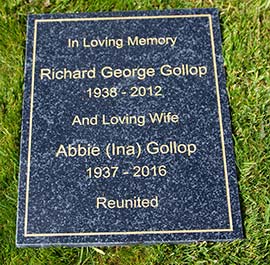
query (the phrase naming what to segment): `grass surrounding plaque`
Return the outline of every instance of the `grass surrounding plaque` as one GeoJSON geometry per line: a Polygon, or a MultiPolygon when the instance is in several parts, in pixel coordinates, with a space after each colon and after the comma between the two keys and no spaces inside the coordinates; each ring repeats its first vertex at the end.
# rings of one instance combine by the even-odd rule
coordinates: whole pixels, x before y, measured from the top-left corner
{"type": "Polygon", "coordinates": [[[49,1],[27,2],[11,1],[6,3],[1,3],[0,12],[0,26],[1,30],[0,47],[0,66],[1,70],[0,83],[0,221],[0,258],[2,264],[134,264],[199,264],[203,263],[240,264],[269,264],[270,215],[269,186],[269,151],[270,141],[269,136],[270,102],[269,49],[270,51],[269,38],[270,22],[269,1],[246,2],[232,1],[218,2],[214,4],[210,2],[205,3],[190,1],[180,4],[154,1],[150,2],[127,2],[123,4],[116,1],[102,1],[91,5],[87,2],[74,4],[66,1],[58,2],[49,1]],[[194,7],[216,7],[220,9],[220,13],[223,41],[223,53],[225,61],[227,77],[227,87],[230,102],[235,150],[239,181],[241,202],[246,239],[230,243],[204,243],[172,246],[167,245],[102,248],[103,254],[92,248],[75,248],[21,249],[15,248],[15,226],[17,202],[17,183],[21,114],[26,15],[28,13],[63,12],[82,12],[124,10],[137,10],[194,7]]]}

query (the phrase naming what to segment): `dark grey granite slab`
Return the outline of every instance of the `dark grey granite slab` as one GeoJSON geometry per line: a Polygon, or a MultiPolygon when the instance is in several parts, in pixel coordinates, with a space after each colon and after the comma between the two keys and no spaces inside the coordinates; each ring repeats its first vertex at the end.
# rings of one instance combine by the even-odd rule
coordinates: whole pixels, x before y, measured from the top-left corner
{"type": "Polygon", "coordinates": [[[69,246],[110,245],[142,243],[148,244],[168,242],[221,241],[242,238],[242,229],[228,105],[225,84],[218,13],[216,9],[178,10],[102,13],[30,15],[28,19],[24,98],[21,146],[18,214],[17,223],[17,246],[38,246],[65,245],[69,246]]]}

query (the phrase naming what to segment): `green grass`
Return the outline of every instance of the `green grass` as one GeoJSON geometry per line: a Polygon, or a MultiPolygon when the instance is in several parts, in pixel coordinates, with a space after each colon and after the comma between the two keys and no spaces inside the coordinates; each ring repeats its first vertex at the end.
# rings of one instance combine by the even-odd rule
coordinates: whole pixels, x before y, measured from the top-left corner
{"type": "Polygon", "coordinates": [[[270,109],[270,1],[257,0],[207,1],[163,1],[155,0],[119,1],[115,0],[77,1],[40,1],[0,0],[0,264],[133,264],[270,264],[270,109]],[[83,12],[125,10],[141,10],[175,8],[193,8],[195,7],[218,7],[220,12],[223,41],[223,53],[225,60],[227,75],[227,86],[230,102],[237,167],[239,171],[239,184],[245,234],[245,240],[223,243],[201,243],[185,245],[163,245],[101,248],[105,255],[92,248],[76,248],[54,247],[43,249],[16,249],[15,244],[15,228],[16,218],[20,131],[23,82],[23,70],[26,28],[26,13],[83,12]]]}

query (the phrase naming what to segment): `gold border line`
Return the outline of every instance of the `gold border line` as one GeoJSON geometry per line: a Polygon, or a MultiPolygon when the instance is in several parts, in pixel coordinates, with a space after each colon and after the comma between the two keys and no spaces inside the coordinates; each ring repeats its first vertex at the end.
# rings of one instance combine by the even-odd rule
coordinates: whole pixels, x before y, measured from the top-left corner
{"type": "Polygon", "coordinates": [[[35,21],[40,22],[64,22],[83,21],[94,21],[113,20],[129,20],[142,19],[140,20],[147,19],[167,18],[184,18],[203,17],[209,17],[209,14],[195,14],[193,15],[173,15],[153,16],[137,16],[117,17],[103,17],[83,18],[73,18],[45,19],[38,19],[35,21]]]}
{"type": "MultiPolygon", "coordinates": [[[[28,234],[27,237],[38,237],[45,236],[49,237],[56,236],[78,236],[83,235],[87,236],[102,235],[127,235],[132,234],[130,235],[139,234],[170,234],[189,233],[196,233],[209,232],[209,230],[205,229],[201,229],[203,230],[174,230],[154,231],[142,231],[116,232],[96,232],[72,233],[52,233],[28,234]]],[[[211,229],[211,232],[229,232],[233,230],[229,229],[211,229]]]]}
{"type": "Polygon", "coordinates": [[[36,52],[36,47],[37,27],[37,21],[34,21],[34,35],[33,46],[32,65],[32,77],[31,88],[30,107],[29,127],[28,152],[28,157],[27,176],[26,194],[25,205],[25,216],[24,233],[25,237],[27,234],[28,214],[29,192],[30,172],[30,170],[31,152],[32,136],[32,119],[33,111],[34,91],[34,80],[36,52]]]}
{"type": "Polygon", "coordinates": [[[209,16],[209,21],[211,38],[212,50],[212,54],[214,67],[215,77],[216,89],[218,108],[219,119],[220,129],[220,133],[222,149],[224,166],[225,183],[226,187],[226,194],[228,207],[229,219],[230,226],[233,231],[233,226],[231,209],[231,205],[229,187],[228,177],[226,156],[224,138],[224,133],[222,121],[222,114],[221,110],[220,97],[218,79],[216,61],[215,48],[213,32],[212,23],[212,18],[213,17],[209,16]]]}
{"type": "Polygon", "coordinates": [[[165,234],[188,233],[222,232],[229,232],[233,231],[232,217],[230,201],[229,183],[228,180],[226,156],[224,140],[224,135],[222,121],[222,117],[220,99],[218,80],[217,71],[215,49],[211,14],[195,14],[193,15],[177,15],[155,16],[114,17],[83,18],[57,19],[36,19],[34,22],[34,35],[33,46],[32,75],[30,105],[29,137],[28,150],[28,159],[26,185],[25,213],[24,228],[24,237],[40,237],[45,236],[49,237],[54,236],[79,236],[84,235],[88,236],[95,235],[110,235],[155,234],[165,234]],[[110,20],[147,19],[170,18],[193,18],[195,17],[208,17],[209,21],[210,36],[211,40],[213,62],[215,79],[217,99],[221,141],[223,162],[224,164],[224,168],[226,192],[228,207],[229,221],[230,227],[223,229],[212,229],[190,230],[177,230],[155,231],[144,231],[114,232],[93,232],[71,233],[35,233],[29,234],[27,233],[28,217],[29,192],[30,174],[30,170],[32,134],[32,121],[33,109],[35,77],[36,50],[37,32],[37,22],[59,22],[82,21],[97,21],[110,20]]]}

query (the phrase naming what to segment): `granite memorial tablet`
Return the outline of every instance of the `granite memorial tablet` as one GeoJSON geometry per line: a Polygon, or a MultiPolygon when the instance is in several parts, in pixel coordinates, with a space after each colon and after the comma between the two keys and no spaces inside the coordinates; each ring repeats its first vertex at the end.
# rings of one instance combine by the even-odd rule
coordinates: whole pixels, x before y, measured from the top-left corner
{"type": "Polygon", "coordinates": [[[68,245],[72,246],[147,243],[233,240],[242,237],[242,229],[228,105],[225,84],[218,13],[216,9],[179,10],[78,14],[60,14],[30,15],[28,19],[23,115],[21,145],[18,214],[17,223],[17,246],[68,245]]]}

